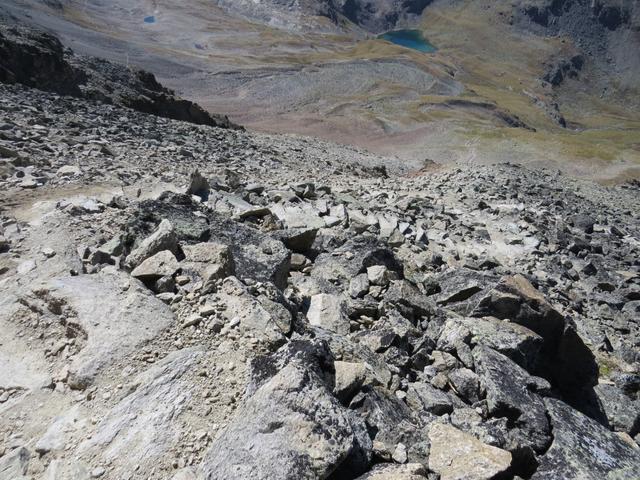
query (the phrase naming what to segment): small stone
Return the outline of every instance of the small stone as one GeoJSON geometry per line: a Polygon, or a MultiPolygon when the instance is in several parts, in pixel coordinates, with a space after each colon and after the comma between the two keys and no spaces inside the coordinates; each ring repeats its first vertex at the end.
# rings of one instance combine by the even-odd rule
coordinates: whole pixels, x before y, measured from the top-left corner
{"type": "Polygon", "coordinates": [[[197,314],[195,314],[191,316],[182,324],[183,328],[187,328],[198,324],[202,321],[202,317],[197,314]]]}
{"type": "Polygon", "coordinates": [[[402,464],[407,462],[408,457],[407,452],[407,447],[402,443],[398,443],[392,455],[392,459],[397,463],[398,463],[402,464]]]}
{"type": "Polygon", "coordinates": [[[91,477],[94,478],[99,478],[103,476],[106,472],[104,468],[102,467],[98,467],[94,469],[93,469],[91,473],[91,477]]]}
{"type": "Polygon", "coordinates": [[[295,271],[298,271],[302,269],[305,265],[307,261],[307,259],[304,255],[297,253],[293,253],[291,257],[291,269],[295,271]]]}
{"type": "Polygon", "coordinates": [[[20,187],[24,189],[33,189],[37,188],[38,185],[36,181],[32,179],[27,179],[29,180],[25,180],[19,184],[20,187]]]}
{"type": "Polygon", "coordinates": [[[203,317],[207,317],[216,313],[217,309],[216,305],[206,304],[199,308],[199,314],[203,317]]]}
{"type": "Polygon", "coordinates": [[[66,177],[80,175],[81,171],[80,167],[73,165],[64,165],[57,170],[57,175],[62,177],[66,177]]]}
{"type": "Polygon", "coordinates": [[[171,251],[165,250],[145,260],[131,272],[132,276],[141,280],[148,281],[154,281],[165,276],[172,276],[180,267],[179,263],[171,251]]]}
{"type": "Polygon", "coordinates": [[[310,324],[343,335],[348,335],[350,328],[349,320],[345,312],[344,304],[339,296],[330,294],[317,294],[312,297],[307,315],[310,324]]]}
{"type": "Polygon", "coordinates": [[[368,275],[363,273],[356,276],[350,281],[349,289],[349,293],[352,298],[357,298],[364,297],[368,293],[370,285],[368,275]]]}
{"type": "Polygon", "coordinates": [[[389,276],[389,272],[386,266],[380,265],[375,265],[367,268],[367,276],[369,281],[372,285],[381,286],[383,287],[388,285],[390,280],[389,276]]]}

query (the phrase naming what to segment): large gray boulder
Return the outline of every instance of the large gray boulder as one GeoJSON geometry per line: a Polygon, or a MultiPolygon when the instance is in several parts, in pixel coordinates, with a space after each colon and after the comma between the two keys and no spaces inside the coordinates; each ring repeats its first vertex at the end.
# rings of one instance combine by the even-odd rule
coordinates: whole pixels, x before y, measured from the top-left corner
{"type": "Polygon", "coordinates": [[[530,479],[535,480],[560,479],[569,480],[600,480],[604,479],[627,480],[637,480],[640,469],[640,451],[624,441],[617,435],[591,419],[558,400],[545,398],[545,402],[553,430],[553,443],[545,455],[539,458],[539,466],[536,472],[530,479]]]}
{"type": "Polygon", "coordinates": [[[627,433],[633,437],[640,432],[640,400],[635,400],[626,395],[623,391],[616,386],[608,384],[600,384],[593,388],[596,396],[597,396],[599,405],[605,414],[607,422],[612,429],[627,433]]]}
{"type": "Polygon", "coordinates": [[[488,348],[480,346],[474,349],[473,356],[482,387],[485,393],[488,411],[490,415],[498,417],[506,417],[514,428],[510,430],[507,446],[510,450],[532,449],[536,452],[541,452],[548,447],[551,437],[550,427],[545,411],[545,407],[541,397],[535,393],[543,387],[548,387],[548,383],[544,380],[535,378],[505,356],[488,348]]]}
{"type": "Polygon", "coordinates": [[[441,332],[437,342],[437,349],[449,352],[460,350],[462,343],[473,348],[478,345],[486,346],[503,354],[525,369],[530,370],[535,369],[543,340],[539,335],[525,327],[508,321],[490,317],[483,318],[453,317],[447,320],[441,332]]]}
{"type": "Polygon", "coordinates": [[[548,379],[568,397],[579,396],[579,392],[596,384],[598,376],[598,368],[593,354],[580,337],[573,322],[558,312],[532,284],[522,274],[513,276],[506,276],[478,302],[472,313],[473,317],[482,317],[491,316],[513,322],[523,326],[542,337],[543,343],[535,367],[530,372],[548,379]]]}
{"type": "Polygon", "coordinates": [[[351,475],[367,465],[349,465],[351,457],[359,457],[363,446],[359,443],[363,436],[354,431],[365,432],[362,422],[341,406],[318,375],[297,362],[291,362],[258,389],[239,410],[236,416],[208,450],[202,462],[202,471],[207,480],[222,479],[272,479],[279,478],[312,479],[325,478],[343,467],[349,466],[348,470],[355,469],[351,475]]]}

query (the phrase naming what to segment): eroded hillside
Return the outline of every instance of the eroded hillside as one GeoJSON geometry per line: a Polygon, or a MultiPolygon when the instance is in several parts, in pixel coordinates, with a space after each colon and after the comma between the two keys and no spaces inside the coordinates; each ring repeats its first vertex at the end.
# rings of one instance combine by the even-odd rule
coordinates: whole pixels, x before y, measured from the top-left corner
{"type": "Polygon", "coordinates": [[[99,2],[69,0],[53,4],[26,0],[2,6],[11,16],[51,28],[79,53],[88,53],[149,69],[168,85],[212,111],[227,113],[234,122],[267,132],[294,132],[364,147],[380,154],[396,156],[411,168],[419,168],[426,158],[444,163],[478,164],[508,161],[559,168],[573,175],[615,182],[637,177],[640,159],[637,139],[640,125],[638,114],[637,2],[538,1],[524,0],[508,3],[488,1],[370,2],[213,2],[198,0],[180,3],[148,0],[99,2]],[[379,40],[373,34],[389,28],[420,28],[438,50],[427,54],[379,40]]]}

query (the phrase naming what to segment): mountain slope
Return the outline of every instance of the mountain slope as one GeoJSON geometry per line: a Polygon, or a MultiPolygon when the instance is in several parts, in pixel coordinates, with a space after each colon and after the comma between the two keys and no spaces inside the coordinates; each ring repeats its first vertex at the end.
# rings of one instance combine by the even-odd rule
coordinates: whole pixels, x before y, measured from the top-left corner
{"type": "Polygon", "coordinates": [[[0,475],[11,478],[204,480],[222,478],[319,478],[370,479],[381,475],[416,480],[462,473],[480,478],[575,478],[597,480],[610,473],[623,480],[634,480],[640,467],[638,390],[639,204],[638,183],[608,188],[548,171],[501,164],[452,168],[436,165],[407,177],[392,159],[317,140],[216,128],[152,116],[121,107],[0,83],[0,153],[3,169],[0,178],[0,433],[7,439],[0,451],[0,475]]]}
{"type": "Polygon", "coordinates": [[[211,114],[205,111],[198,105],[175,96],[174,92],[160,85],[151,72],[137,71],[97,58],[76,56],[72,51],[63,47],[58,38],[24,26],[8,26],[0,23],[0,81],[7,83],[20,83],[32,87],[67,95],[123,105],[143,112],[194,123],[227,128],[240,128],[224,116],[211,114]]]}

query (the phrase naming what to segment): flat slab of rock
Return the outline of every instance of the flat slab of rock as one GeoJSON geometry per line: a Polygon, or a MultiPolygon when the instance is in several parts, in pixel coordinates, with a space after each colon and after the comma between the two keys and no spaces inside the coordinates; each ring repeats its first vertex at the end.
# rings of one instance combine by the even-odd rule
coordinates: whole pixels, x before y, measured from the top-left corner
{"type": "MultiPolygon", "coordinates": [[[[429,459],[429,468],[439,474],[441,480],[488,480],[510,468],[512,457],[510,453],[504,450],[482,443],[473,436],[448,425],[435,423],[430,427],[429,434],[431,449],[429,459]]],[[[561,477],[547,477],[551,478],[563,478],[561,477]]]]}
{"type": "Polygon", "coordinates": [[[152,464],[169,455],[172,448],[176,448],[181,439],[181,428],[180,415],[186,410],[194,389],[193,380],[188,378],[203,353],[197,349],[184,349],[173,352],[149,369],[141,373],[133,380],[136,387],[102,415],[91,438],[80,444],[78,451],[81,457],[96,457],[112,467],[111,472],[115,478],[124,478],[142,462],[144,469],[150,469],[152,464]]]}
{"type": "Polygon", "coordinates": [[[72,362],[70,368],[69,384],[75,388],[80,388],[88,386],[100,369],[117,359],[129,354],[139,345],[154,338],[173,321],[173,313],[163,302],[156,298],[140,283],[124,272],[109,268],[95,275],[56,278],[49,283],[49,290],[51,295],[71,308],[77,316],[73,319],[86,334],[86,344],[72,362]]]}

